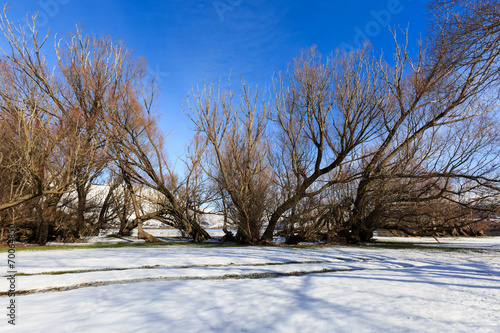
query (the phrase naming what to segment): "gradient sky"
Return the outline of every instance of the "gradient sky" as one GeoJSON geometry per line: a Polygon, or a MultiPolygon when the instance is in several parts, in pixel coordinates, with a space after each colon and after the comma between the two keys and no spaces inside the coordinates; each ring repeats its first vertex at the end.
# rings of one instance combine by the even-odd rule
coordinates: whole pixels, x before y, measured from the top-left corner
{"type": "MultiPolygon", "coordinates": [[[[275,73],[286,68],[286,64],[302,50],[315,44],[322,53],[327,54],[336,48],[353,46],[368,38],[377,50],[383,49],[385,55],[393,53],[393,42],[388,27],[410,27],[410,45],[416,45],[416,39],[425,32],[425,0],[332,0],[328,1],[258,0],[173,0],[169,1],[151,0],[11,0],[8,18],[14,21],[25,19],[26,13],[38,12],[38,25],[43,32],[50,28],[52,33],[64,34],[74,30],[75,23],[81,23],[87,32],[93,34],[105,33],[124,41],[128,47],[147,59],[150,72],[158,77],[161,88],[161,95],[158,101],[161,128],[169,134],[167,144],[171,158],[183,154],[183,149],[192,136],[192,125],[182,111],[181,106],[193,85],[207,78],[227,79],[231,73],[235,85],[241,74],[249,84],[268,85],[275,73]]],[[[52,53],[53,37],[48,42],[47,53],[52,53]]]]}

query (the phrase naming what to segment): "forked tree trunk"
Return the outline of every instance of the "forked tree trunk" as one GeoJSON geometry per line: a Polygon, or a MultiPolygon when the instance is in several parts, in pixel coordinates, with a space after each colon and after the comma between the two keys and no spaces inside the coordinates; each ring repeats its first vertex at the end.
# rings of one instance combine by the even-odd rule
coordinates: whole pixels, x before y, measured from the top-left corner
{"type": "Polygon", "coordinates": [[[132,229],[136,227],[136,225],[135,225],[132,227],[129,223],[128,225],[126,220],[121,220],[120,223],[120,229],[118,233],[119,236],[130,236],[130,233],[132,229]]]}

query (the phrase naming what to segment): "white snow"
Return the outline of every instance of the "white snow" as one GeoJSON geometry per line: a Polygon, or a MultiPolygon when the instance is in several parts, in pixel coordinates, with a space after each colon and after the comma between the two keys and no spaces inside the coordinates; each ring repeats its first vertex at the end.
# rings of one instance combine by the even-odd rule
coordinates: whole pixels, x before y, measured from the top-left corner
{"type": "Polygon", "coordinates": [[[447,248],[451,247],[479,249],[491,249],[500,251],[500,241],[498,241],[499,237],[441,237],[437,238],[427,237],[381,237],[374,239],[384,243],[412,243],[410,244],[447,248]]]}
{"type": "MultiPolygon", "coordinates": [[[[226,247],[178,246],[29,251],[16,251],[17,270],[30,275],[17,276],[17,290],[41,290],[68,286],[71,290],[34,293],[16,296],[17,315],[15,328],[7,324],[7,296],[0,297],[0,304],[5,313],[0,318],[0,331],[29,332],[498,332],[500,317],[500,238],[440,239],[438,246],[469,247],[463,251],[450,251],[423,249],[400,250],[377,247],[328,247],[306,248],[272,247],[226,247]],[[41,273],[69,271],[65,274],[50,275],[41,273]],[[77,270],[99,270],[89,272],[73,272],[77,270]],[[88,286],[98,282],[100,286],[88,286]],[[299,276],[290,274],[309,273],[299,276]]],[[[412,240],[423,245],[438,243],[434,240],[412,240]]],[[[0,291],[9,290],[4,276],[0,291]]],[[[7,253],[2,253],[3,261],[7,263],[7,253]]]]}

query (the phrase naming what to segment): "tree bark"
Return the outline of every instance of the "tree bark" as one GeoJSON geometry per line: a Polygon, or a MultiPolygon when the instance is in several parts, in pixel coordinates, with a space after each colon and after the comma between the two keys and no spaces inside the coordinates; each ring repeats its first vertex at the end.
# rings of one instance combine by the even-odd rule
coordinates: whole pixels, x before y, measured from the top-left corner
{"type": "Polygon", "coordinates": [[[143,239],[148,243],[158,243],[162,242],[161,240],[150,234],[144,231],[142,226],[142,222],[141,221],[138,225],[138,237],[139,239],[143,239]]]}
{"type": "Polygon", "coordinates": [[[37,236],[36,240],[37,244],[41,245],[45,245],[47,243],[49,230],[49,223],[47,219],[42,219],[37,230],[37,236]]]}

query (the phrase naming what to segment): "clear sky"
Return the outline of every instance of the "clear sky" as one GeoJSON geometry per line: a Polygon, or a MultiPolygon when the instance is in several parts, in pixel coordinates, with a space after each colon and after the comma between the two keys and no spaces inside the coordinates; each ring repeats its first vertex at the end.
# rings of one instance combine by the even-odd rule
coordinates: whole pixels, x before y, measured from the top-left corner
{"type": "MultiPolygon", "coordinates": [[[[11,8],[8,12],[9,19],[17,21],[25,18],[27,12],[31,13],[38,11],[38,26],[44,30],[50,27],[52,33],[64,34],[74,30],[75,23],[81,23],[89,34],[105,33],[124,41],[128,47],[147,59],[150,72],[158,77],[161,88],[161,95],[158,101],[161,128],[170,134],[167,139],[167,146],[172,159],[183,153],[184,145],[188,143],[193,134],[189,129],[193,126],[181,110],[181,105],[194,84],[208,78],[227,79],[232,72],[233,84],[238,82],[240,72],[248,83],[264,86],[269,84],[274,73],[286,68],[286,64],[302,50],[315,44],[322,53],[329,53],[336,48],[353,46],[368,38],[377,50],[384,49],[384,54],[391,55],[394,49],[388,27],[409,27],[411,45],[425,30],[425,0],[332,0],[328,1],[260,0],[42,0],[10,0],[11,8]]],[[[48,43],[51,48],[53,44],[51,38],[48,43]]]]}

